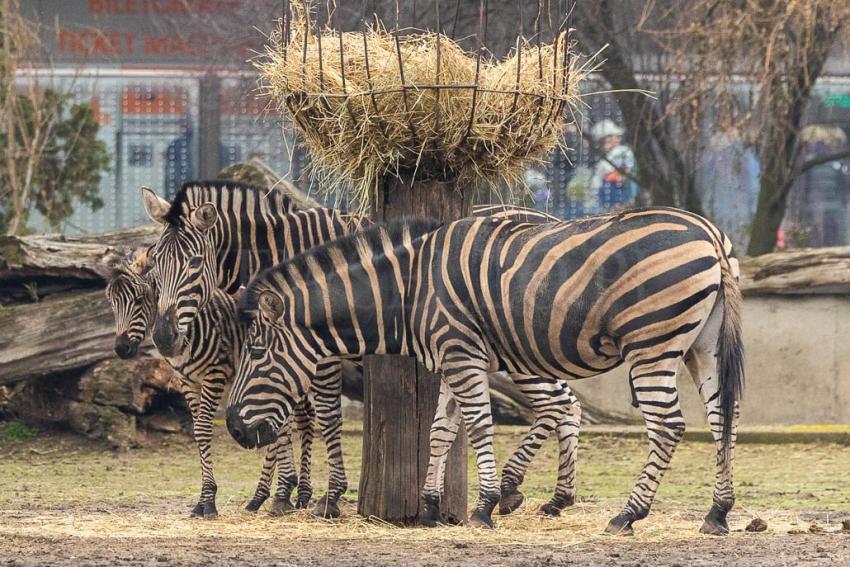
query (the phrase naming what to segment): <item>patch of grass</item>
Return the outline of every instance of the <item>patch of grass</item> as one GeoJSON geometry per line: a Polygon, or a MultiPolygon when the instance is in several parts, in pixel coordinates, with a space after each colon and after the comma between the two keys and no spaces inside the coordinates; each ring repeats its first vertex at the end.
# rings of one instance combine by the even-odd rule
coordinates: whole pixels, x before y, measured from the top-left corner
{"type": "MultiPolygon", "coordinates": [[[[46,509],[101,506],[183,513],[193,506],[200,492],[201,480],[197,451],[190,439],[170,437],[139,449],[118,453],[71,435],[42,435],[14,444],[0,462],[0,508],[15,509],[30,507],[46,509]]],[[[745,444],[737,448],[735,475],[737,498],[736,511],[752,515],[769,514],[778,510],[793,512],[850,512],[850,485],[846,481],[849,447],[825,443],[745,444]]],[[[648,443],[642,439],[612,436],[590,436],[579,444],[578,500],[592,509],[616,510],[625,503],[647,455],[648,443]]],[[[691,513],[701,517],[710,508],[715,474],[715,452],[713,444],[683,440],[661,485],[653,510],[668,513],[691,513]]],[[[223,427],[216,425],[213,446],[213,458],[220,506],[240,507],[253,493],[262,466],[263,452],[242,450],[231,440],[223,427]]],[[[557,443],[552,438],[541,449],[528,472],[522,490],[532,501],[546,501],[554,491],[557,475],[557,443]]],[[[358,496],[362,439],[359,424],[347,425],[343,433],[343,449],[350,490],[345,496],[353,502],[358,496]]],[[[499,464],[505,461],[524,435],[525,427],[497,427],[496,454],[499,464]]],[[[313,485],[316,498],[324,493],[327,480],[326,454],[323,442],[316,440],[313,455],[313,485]]],[[[474,456],[469,450],[469,503],[474,502],[477,479],[474,456]]]]}
{"type": "Polygon", "coordinates": [[[37,431],[29,427],[22,423],[15,421],[8,421],[0,424],[0,438],[6,441],[22,441],[31,439],[37,436],[37,431]]]}

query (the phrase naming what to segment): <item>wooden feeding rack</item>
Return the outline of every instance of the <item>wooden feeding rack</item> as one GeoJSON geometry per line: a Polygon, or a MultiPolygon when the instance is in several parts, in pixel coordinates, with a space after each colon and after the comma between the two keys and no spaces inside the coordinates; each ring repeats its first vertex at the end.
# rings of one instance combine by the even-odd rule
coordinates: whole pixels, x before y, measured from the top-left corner
{"type": "MultiPolygon", "coordinates": [[[[349,5],[285,1],[283,17],[263,56],[256,61],[264,81],[264,91],[292,121],[310,155],[312,169],[324,190],[343,195],[381,222],[407,216],[427,216],[446,221],[469,215],[474,194],[482,187],[513,190],[524,187],[524,171],[543,161],[561,141],[564,124],[578,113],[578,84],[591,70],[589,63],[579,63],[570,40],[567,1],[516,2],[521,31],[502,47],[508,55],[498,60],[487,45],[488,2],[433,1],[425,12],[414,2],[391,2],[373,2],[356,13],[349,5]],[[449,6],[451,32],[447,34],[443,3],[449,6]],[[531,37],[524,37],[525,20],[530,21],[531,37]],[[414,24],[402,29],[400,22],[407,20],[414,24]]],[[[365,402],[364,457],[359,506],[360,513],[393,521],[414,521],[418,511],[418,494],[424,480],[428,437],[440,381],[410,359],[382,357],[366,361],[364,373],[365,402]]],[[[456,443],[450,458],[444,511],[459,520],[466,515],[466,462],[462,443],[456,443]]]]}

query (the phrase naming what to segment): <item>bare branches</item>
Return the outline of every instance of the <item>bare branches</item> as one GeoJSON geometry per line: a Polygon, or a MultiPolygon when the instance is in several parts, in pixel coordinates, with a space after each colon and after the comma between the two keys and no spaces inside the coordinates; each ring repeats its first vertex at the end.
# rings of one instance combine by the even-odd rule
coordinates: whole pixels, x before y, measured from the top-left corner
{"type": "Polygon", "coordinates": [[[108,168],[108,154],[104,143],[96,139],[97,125],[92,109],[87,105],[72,105],[69,110],[70,93],[42,87],[35,74],[29,73],[27,68],[39,59],[41,46],[37,26],[20,15],[20,0],[0,0],[0,111],[0,210],[0,231],[15,235],[25,230],[29,213],[34,208],[40,211],[49,223],[55,227],[72,213],[74,200],[96,207],[102,203],[97,197],[100,172],[108,168]]]}

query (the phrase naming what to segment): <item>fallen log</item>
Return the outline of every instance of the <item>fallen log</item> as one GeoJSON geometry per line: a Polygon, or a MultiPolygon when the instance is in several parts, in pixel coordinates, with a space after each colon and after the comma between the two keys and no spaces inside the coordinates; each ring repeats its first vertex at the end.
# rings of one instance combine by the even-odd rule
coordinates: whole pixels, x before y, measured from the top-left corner
{"type": "Polygon", "coordinates": [[[103,290],[57,294],[37,303],[9,305],[0,309],[0,384],[8,383],[83,368],[103,360],[115,358],[113,347],[115,338],[112,312],[103,290]]]}
{"type": "Polygon", "coordinates": [[[163,360],[141,357],[133,360],[106,360],[82,371],[57,374],[21,383],[8,390],[2,405],[4,414],[32,425],[68,429],[94,440],[105,442],[111,447],[123,449],[137,444],[138,426],[154,418],[153,410],[161,422],[162,413],[170,414],[172,421],[188,423],[188,417],[172,370],[163,360]]]}
{"type": "Polygon", "coordinates": [[[773,253],[755,257],[746,257],[741,259],[741,290],[746,295],[767,295],[780,294],[784,295],[803,294],[850,294],[850,247],[828,247],[830,248],[807,249],[773,253]]]}
{"type": "Polygon", "coordinates": [[[0,304],[36,301],[50,295],[67,291],[103,288],[112,266],[127,256],[130,252],[154,242],[160,230],[155,223],[134,228],[93,235],[77,236],[47,235],[19,237],[15,236],[0,236],[0,304]]]}

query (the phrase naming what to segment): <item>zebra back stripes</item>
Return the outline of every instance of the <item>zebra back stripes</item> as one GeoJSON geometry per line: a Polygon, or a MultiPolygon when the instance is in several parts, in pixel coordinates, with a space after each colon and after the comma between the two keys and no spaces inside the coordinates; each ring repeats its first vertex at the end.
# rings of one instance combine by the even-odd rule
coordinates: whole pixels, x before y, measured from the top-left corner
{"type": "MultiPolygon", "coordinates": [[[[254,278],[241,302],[243,312],[254,316],[240,365],[228,405],[228,428],[242,445],[269,442],[294,403],[308,389],[317,364],[327,357],[386,353],[413,354],[429,369],[441,372],[458,405],[478,459],[480,496],[472,522],[491,526],[490,514],[499,498],[492,449],[492,429],[486,373],[495,370],[545,377],[556,381],[593,376],[625,362],[630,368],[630,379],[654,448],[624,509],[609,523],[609,532],[629,531],[634,521],[645,517],[684,428],[674,377],[683,358],[700,390],[719,451],[714,503],[702,529],[715,534],[728,530],[725,517],[733,502],[731,474],[737,404],[742,382],[739,294],[725,236],[701,217],[674,209],[645,209],[563,223],[537,224],[486,219],[462,220],[441,227],[421,222],[375,228],[316,248],[254,278]]],[[[561,420],[568,409],[569,392],[553,387],[548,395],[561,420]]]]}

